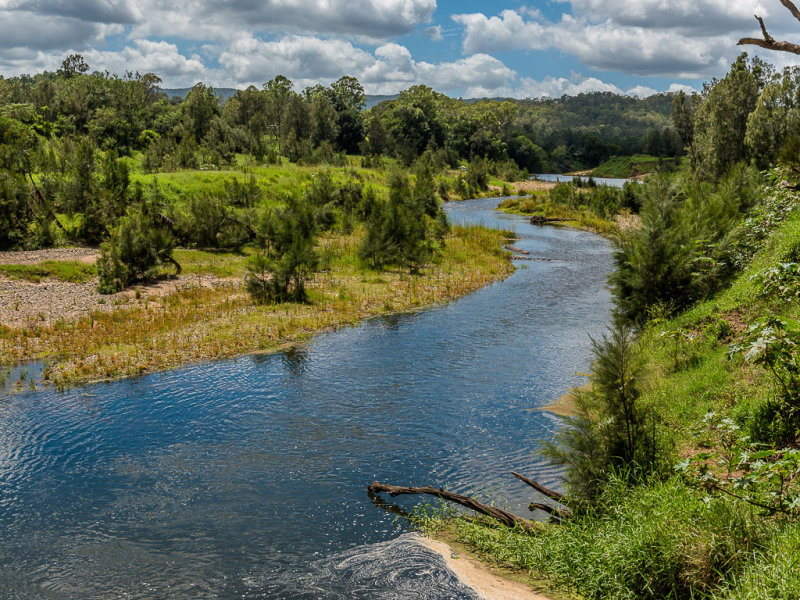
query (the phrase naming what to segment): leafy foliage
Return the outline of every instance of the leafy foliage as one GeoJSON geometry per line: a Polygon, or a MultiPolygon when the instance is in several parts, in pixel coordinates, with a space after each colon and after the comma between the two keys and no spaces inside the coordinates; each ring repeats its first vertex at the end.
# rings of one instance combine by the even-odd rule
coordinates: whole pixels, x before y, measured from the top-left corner
{"type": "Polygon", "coordinates": [[[177,265],[172,257],[174,239],[168,228],[161,220],[152,205],[143,202],[139,205],[131,207],[122,219],[113,234],[101,247],[101,256],[97,264],[100,283],[99,289],[103,293],[114,293],[120,291],[134,282],[153,277],[160,265],[169,262],[177,265]]]}

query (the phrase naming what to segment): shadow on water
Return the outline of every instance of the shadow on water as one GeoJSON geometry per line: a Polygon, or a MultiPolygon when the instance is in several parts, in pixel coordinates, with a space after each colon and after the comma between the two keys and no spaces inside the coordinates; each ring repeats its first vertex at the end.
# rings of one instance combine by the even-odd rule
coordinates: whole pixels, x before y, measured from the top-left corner
{"type": "Polygon", "coordinates": [[[429,551],[420,545],[396,516],[419,500],[404,500],[378,511],[365,488],[373,480],[405,485],[434,485],[496,499],[503,507],[525,515],[531,490],[509,475],[515,469],[557,489],[561,475],[536,454],[540,442],[558,430],[560,419],[537,409],[583,380],[575,373],[589,369],[588,335],[599,335],[607,319],[611,297],[603,285],[611,264],[608,244],[596,236],[573,230],[532,227],[521,218],[495,212],[496,198],[448,205],[452,222],[476,222],[518,232],[514,246],[558,262],[529,262],[507,279],[434,310],[377,319],[314,338],[310,343],[276,355],[259,355],[206,363],[151,376],[70,390],[14,394],[0,402],[0,599],[97,598],[473,598],[429,551]]]}

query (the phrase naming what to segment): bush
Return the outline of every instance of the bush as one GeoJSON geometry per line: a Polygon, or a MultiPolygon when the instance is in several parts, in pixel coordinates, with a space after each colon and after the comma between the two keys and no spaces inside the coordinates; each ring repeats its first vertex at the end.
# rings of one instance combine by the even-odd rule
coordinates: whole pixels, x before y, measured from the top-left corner
{"type": "Polygon", "coordinates": [[[174,264],[180,273],[180,266],[172,257],[174,242],[173,236],[154,212],[143,206],[139,206],[128,211],[111,238],[101,245],[101,256],[97,263],[100,282],[99,291],[105,294],[115,293],[135,282],[152,277],[159,266],[167,262],[174,264]]]}
{"type": "Polygon", "coordinates": [[[315,222],[313,208],[306,199],[290,198],[286,208],[276,213],[265,213],[261,226],[261,231],[265,244],[264,252],[255,255],[248,260],[245,285],[253,300],[258,303],[291,301],[302,302],[307,300],[305,282],[318,264],[319,258],[315,248],[315,222]]]}
{"type": "Polygon", "coordinates": [[[630,330],[623,325],[618,324],[599,340],[592,340],[594,360],[589,389],[574,392],[579,415],[567,419],[569,426],[557,434],[555,443],[545,445],[545,454],[550,460],[566,469],[565,479],[571,495],[577,498],[588,500],[597,496],[610,472],[621,472],[633,480],[652,474],[660,468],[661,455],[654,416],[649,409],[641,405],[638,386],[642,365],[639,347],[630,330]]]}

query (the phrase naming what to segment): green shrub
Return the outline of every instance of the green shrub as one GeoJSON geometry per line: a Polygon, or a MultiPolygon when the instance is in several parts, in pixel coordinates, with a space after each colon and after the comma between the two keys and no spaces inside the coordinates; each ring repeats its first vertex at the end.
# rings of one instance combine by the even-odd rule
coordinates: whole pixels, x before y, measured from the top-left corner
{"type": "Polygon", "coordinates": [[[154,276],[157,268],[167,262],[174,264],[180,270],[178,263],[172,258],[174,239],[168,229],[160,220],[157,214],[142,205],[129,210],[109,240],[103,243],[97,265],[100,282],[99,289],[100,293],[108,294],[120,291],[132,283],[154,276]]]}

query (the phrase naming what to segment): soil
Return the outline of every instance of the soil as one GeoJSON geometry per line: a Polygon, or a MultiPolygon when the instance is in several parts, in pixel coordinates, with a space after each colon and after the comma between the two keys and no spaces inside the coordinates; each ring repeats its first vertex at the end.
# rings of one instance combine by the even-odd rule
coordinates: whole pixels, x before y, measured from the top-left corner
{"type": "Polygon", "coordinates": [[[28,265],[35,264],[46,261],[76,261],[88,264],[93,264],[99,256],[99,251],[94,248],[88,248],[77,247],[73,248],[56,248],[43,250],[29,251],[16,251],[0,252],[0,264],[24,264],[28,265]]]}
{"type": "MultiPolygon", "coordinates": [[[[508,184],[508,187],[514,192],[518,190],[524,190],[528,192],[546,190],[552,189],[556,184],[552,182],[525,180],[527,181],[513,182],[508,184]]],[[[489,189],[500,191],[503,188],[489,184],[489,189]]]]}
{"type": "Polygon", "coordinates": [[[97,291],[98,283],[97,278],[85,283],[71,283],[50,279],[35,283],[8,279],[0,276],[0,325],[13,329],[20,329],[53,324],[58,321],[73,321],[99,311],[113,311],[122,306],[143,306],[153,299],[162,297],[176,291],[197,287],[215,287],[223,285],[230,285],[231,281],[210,276],[187,275],[153,283],[138,285],[117,294],[103,296],[97,291]]]}
{"type": "MultiPolygon", "coordinates": [[[[197,287],[215,287],[231,284],[231,280],[205,275],[186,275],[135,286],[117,294],[101,295],[97,290],[98,282],[96,278],[84,283],[71,283],[49,278],[37,283],[7,278],[0,275],[0,325],[13,329],[30,328],[36,326],[50,325],[58,321],[73,321],[99,311],[112,311],[123,305],[129,306],[146,305],[148,301],[182,290],[197,287]]],[[[100,255],[97,249],[76,247],[28,251],[0,252],[0,264],[35,264],[47,261],[77,261],[92,265],[100,255]]]]}

